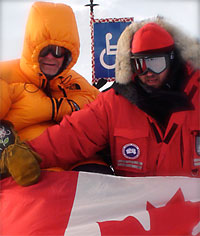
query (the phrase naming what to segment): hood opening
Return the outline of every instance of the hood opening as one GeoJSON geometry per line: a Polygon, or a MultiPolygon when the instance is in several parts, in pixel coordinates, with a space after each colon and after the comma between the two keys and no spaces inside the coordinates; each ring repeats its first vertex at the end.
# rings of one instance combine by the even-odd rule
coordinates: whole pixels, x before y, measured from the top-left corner
{"type": "Polygon", "coordinates": [[[47,79],[47,80],[51,80],[60,74],[65,70],[72,60],[72,56],[71,52],[67,49],[66,50],[64,57],[63,63],[59,70],[58,71],[55,75],[50,75],[43,73],[47,79]]]}

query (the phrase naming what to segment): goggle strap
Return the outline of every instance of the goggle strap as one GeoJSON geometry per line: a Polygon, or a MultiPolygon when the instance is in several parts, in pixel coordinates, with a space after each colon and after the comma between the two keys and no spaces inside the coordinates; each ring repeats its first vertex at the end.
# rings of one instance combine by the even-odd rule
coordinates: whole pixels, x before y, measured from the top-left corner
{"type": "Polygon", "coordinates": [[[170,54],[169,58],[171,59],[169,60],[173,60],[174,58],[174,52],[173,50],[170,54]]]}

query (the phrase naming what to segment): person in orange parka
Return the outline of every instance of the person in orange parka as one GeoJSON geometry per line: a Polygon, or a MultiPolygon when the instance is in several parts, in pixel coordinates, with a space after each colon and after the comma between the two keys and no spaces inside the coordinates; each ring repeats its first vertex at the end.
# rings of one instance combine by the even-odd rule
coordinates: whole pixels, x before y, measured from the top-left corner
{"type": "MultiPolygon", "coordinates": [[[[8,61],[0,62],[0,120],[5,120],[10,121],[13,125],[15,130],[22,140],[30,140],[38,136],[48,127],[60,122],[62,118],[65,114],[71,115],[72,112],[82,109],[84,105],[93,101],[100,92],[78,73],[71,69],[77,61],[79,54],[79,50],[80,44],[78,31],[75,16],[70,6],[61,3],[39,2],[35,2],[31,7],[26,27],[22,54],[20,59],[8,61]]],[[[99,159],[96,163],[102,163],[99,159]]]]}
{"type": "Polygon", "coordinates": [[[99,92],[95,87],[90,85],[81,75],[71,69],[77,61],[79,54],[79,49],[80,45],[78,31],[75,17],[71,7],[64,4],[58,4],[47,2],[35,2],[31,8],[27,22],[24,40],[24,44],[21,58],[15,60],[0,62],[1,93],[0,108],[0,119],[9,120],[13,125],[21,139],[30,140],[42,133],[47,127],[61,121],[62,117],[66,114],[70,115],[74,111],[81,109],[85,104],[89,103],[95,99],[99,92]],[[57,45],[60,54],[54,56],[57,45]],[[61,63],[57,61],[62,59],[61,63]]]}

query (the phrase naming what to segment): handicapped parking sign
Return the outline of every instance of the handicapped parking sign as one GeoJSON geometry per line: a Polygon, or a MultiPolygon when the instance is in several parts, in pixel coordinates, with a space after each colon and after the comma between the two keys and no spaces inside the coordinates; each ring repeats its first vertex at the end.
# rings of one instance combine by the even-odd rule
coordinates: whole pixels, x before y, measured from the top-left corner
{"type": "Polygon", "coordinates": [[[117,46],[117,42],[121,34],[124,30],[133,20],[133,18],[127,18],[131,20],[124,22],[99,22],[94,23],[94,64],[95,80],[98,80],[100,78],[113,78],[114,81],[115,73],[115,61],[117,46]]]}

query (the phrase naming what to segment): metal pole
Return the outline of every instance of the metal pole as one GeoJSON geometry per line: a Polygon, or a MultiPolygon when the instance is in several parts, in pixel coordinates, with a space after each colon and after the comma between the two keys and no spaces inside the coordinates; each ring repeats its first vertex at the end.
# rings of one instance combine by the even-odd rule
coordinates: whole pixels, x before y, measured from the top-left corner
{"type": "Polygon", "coordinates": [[[94,18],[93,9],[94,11],[94,6],[98,6],[100,4],[93,4],[93,0],[90,0],[90,4],[86,4],[85,6],[89,6],[90,8],[90,20],[91,36],[91,47],[92,63],[92,80],[93,84],[95,80],[94,63],[94,30],[93,23],[95,22],[94,18]]]}

